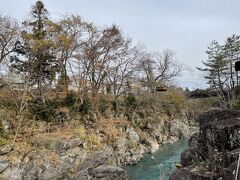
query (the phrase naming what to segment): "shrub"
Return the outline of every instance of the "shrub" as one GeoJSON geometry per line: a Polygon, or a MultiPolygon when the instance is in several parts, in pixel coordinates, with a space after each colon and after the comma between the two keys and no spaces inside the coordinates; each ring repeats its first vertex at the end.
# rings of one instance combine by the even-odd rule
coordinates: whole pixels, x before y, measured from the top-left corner
{"type": "Polygon", "coordinates": [[[87,135],[86,134],[86,130],[84,126],[79,126],[75,131],[75,132],[78,136],[80,139],[85,140],[86,140],[87,135]]]}
{"type": "Polygon", "coordinates": [[[189,119],[194,119],[200,114],[208,110],[213,107],[219,107],[219,101],[218,97],[211,97],[209,98],[203,98],[193,99],[191,98],[187,100],[186,112],[188,113],[189,119]]]}
{"type": "Polygon", "coordinates": [[[87,133],[87,131],[85,127],[81,125],[81,126],[78,127],[75,131],[76,135],[87,144],[87,147],[84,148],[91,149],[102,149],[103,147],[102,143],[101,142],[101,138],[95,134],[93,133],[87,133]]]}
{"type": "Polygon", "coordinates": [[[179,90],[175,90],[175,89],[165,93],[162,97],[161,95],[162,100],[159,102],[162,102],[162,107],[165,113],[169,114],[170,115],[175,115],[181,112],[181,110],[185,109],[186,107],[186,103],[187,103],[185,94],[181,91],[179,90]]]}
{"type": "Polygon", "coordinates": [[[10,119],[8,114],[6,112],[2,111],[0,113],[0,121],[1,119],[0,126],[0,146],[7,144],[9,140],[8,139],[8,133],[4,127],[5,122],[6,123],[10,123],[10,119]]]}
{"type": "Polygon", "coordinates": [[[1,120],[0,125],[0,135],[1,137],[5,135],[6,133],[4,128],[4,124],[5,122],[10,123],[10,119],[8,114],[6,112],[2,111],[0,113],[0,122],[1,120]]]}
{"type": "Polygon", "coordinates": [[[99,104],[98,108],[99,112],[103,113],[104,112],[110,107],[109,103],[101,96],[99,100],[99,104]]]}
{"type": "Polygon", "coordinates": [[[127,95],[129,96],[126,96],[124,100],[125,108],[126,108],[125,115],[126,115],[128,119],[132,121],[133,119],[133,114],[132,112],[137,109],[138,105],[137,107],[137,101],[134,95],[130,94],[127,95]]]}
{"type": "Polygon", "coordinates": [[[111,85],[107,85],[106,89],[107,93],[107,94],[111,94],[112,89],[111,85]]]}
{"type": "Polygon", "coordinates": [[[90,103],[89,99],[85,98],[87,99],[84,99],[82,104],[81,104],[79,108],[79,112],[83,115],[88,114],[88,113],[90,110],[90,103]]]}
{"type": "Polygon", "coordinates": [[[233,103],[232,107],[234,108],[232,109],[240,110],[240,100],[235,100],[233,103]]]}
{"type": "Polygon", "coordinates": [[[43,103],[44,102],[37,100],[35,100],[30,103],[30,111],[36,119],[37,120],[51,121],[51,120],[55,118],[57,114],[56,115],[56,110],[59,106],[59,103],[55,100],[48,100],[47,102],[43,103]]]}
{"type": "Polygon", "coordinates": [[[104,135],[105,133],[105,140],[108,144],[116,141],[116,139],[118,139],[121,134],[120,132],[114,123],[119,120],[122,121],[122,119],[103,119],[99,121],[100,130],[101,128],[104,135]]]}
{"type": "Polygon", "coordinates": [[[95,134],[89,134],[87,139],[88,147],[92,149],[96,149],[99,150],[103,148],[103,146],[101,142],[101,138],[95,134]]]}
{"type": "Polygon", "coordinates": [[[130,110],[135,110],[137,107],[137,101],[134,95],[132,94],[128,94],[125,98],[125,102],[124,100],[126,108],[130,110]]]}
{"type": "Polygon", "coordinates": [[[0,146],[1,146],[5,145],[9,143],[9,140],[5,137],[0,137],[0,146]]]}
{"type": "Polygon", "coordinates": [[[68,93],[64,101],[67,106],[69,106],[69,107],[74,105],[76,101],[76,96],[73,92],[72,90],[70,93],[68,93]]]}

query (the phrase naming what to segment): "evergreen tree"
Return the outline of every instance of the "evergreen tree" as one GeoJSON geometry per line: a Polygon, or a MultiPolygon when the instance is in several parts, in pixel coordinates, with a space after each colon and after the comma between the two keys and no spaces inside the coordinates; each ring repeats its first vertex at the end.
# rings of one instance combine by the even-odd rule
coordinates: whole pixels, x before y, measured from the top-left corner
{"type": "Polygon", "coordinates": [[[197,69],[201,71],[206,72],[206,75],[203,77],[208,80],[208,83],[212,89],[216,90],[221,94],[219,94],[223,101],[225,107],[228,103],[225,97],[225,95],[227,92],[226,88],[226,84],[228,80],[229,79],[227,75],[228,71],[228,61],[224,58],[223,47],[216,41],[212,41],[208,48],[206,52],[207,56],[207,60],[202,62],[205,67],[203,68],[201,68],[197,67],[197,69]]]}
{"type": "Polygon", "coordinates": [[[21,40],[16,43],[16,55],[12,57],[13,67],[17,69],[19,73],[25,73],[29,77],[28,79],[31,83],[32,86],[37,86],[38,99],[39,98],[43,99],[44,93],[44,89],[47,85],[51,85],[52,80],[54,80],[56,72],[57,72],[58,68],[55,56],[54,49],[55,45],[52,34],[51,27],[53,23],[48,19],[48,13],[43,4],[40,0],[32,8],[31,15],[32,17],[30,21],[26,21],[22,24],[25,26],[25,30],[22,33],[21,40]]]}
{"type": "Polygon", "coordinates": [[[231,90],[231,97],[235,97],[234,90],[237,84],[237,74],[234,69],[234,66],[235,62],[239,60],[240,56],[240,38],[239,36],[234,34],[230,37],[228,37],[224,45],[223,44],[223,49],[224,57],[228,64],[228,74],[227,74],[229,78],[229,87],[231,90]]]}

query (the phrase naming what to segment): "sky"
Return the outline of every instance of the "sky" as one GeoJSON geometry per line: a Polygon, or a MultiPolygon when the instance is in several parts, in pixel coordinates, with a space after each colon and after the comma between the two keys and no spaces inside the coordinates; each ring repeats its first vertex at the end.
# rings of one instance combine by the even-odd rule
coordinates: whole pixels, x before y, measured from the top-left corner
{"type": "MultiPolygon", "coordinates": [[[[203,74],[196,70],[196,66],[202,66],[201,61],[206,60],[205,52],[210,42],[214,40],[223,43],[227,37],[233,34],[240,34],[240,13],[239,9],[240,5],[240,0],[43,0],[44,3],[50,14],[51,18],[56,19],[61,17],[67,13],[79,14],[84,20],[92,22],[98,25],[108,25],[117,24],[125,34],[132,38],[135,44],[140,43],[146,46],[147,50],[152,51],[161,51],[167,48],[172,49],[176,54],[177,60],[188,66],[191,71],[185,71],[182,76],[175,81],[177,85],[191,89],[202,88],[206,88],[207,84],[203,77],[203,74]]],[[[37,1],[34,0],[0,0],[0,13],[4,15],[8,15],[19,20],[23,20],[29,17],[29,13],[32,5],[37,1]]]]}

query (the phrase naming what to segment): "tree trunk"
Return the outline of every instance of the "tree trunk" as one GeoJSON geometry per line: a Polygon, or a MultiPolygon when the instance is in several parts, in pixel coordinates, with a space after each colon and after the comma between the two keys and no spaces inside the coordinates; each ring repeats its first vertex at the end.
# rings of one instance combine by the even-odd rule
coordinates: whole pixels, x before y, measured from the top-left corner
{"type": "Polygon", "coordinates": [[[118,113],[119,106],[118,108],[119,104],[118,106],[118,98],[116,96],[114,99],[114,104],[115,102],[114,106],[115,104],[114,111],[114,117],[117,117],[118,113]]]}
{"type": "Polygon", "coordinates": [[[64,82],[66,90],[67,94],[68,92],[68,79],[66,66],[66,62],[65,60],[64,67],[64,78],[65,84],[64,82]]]}

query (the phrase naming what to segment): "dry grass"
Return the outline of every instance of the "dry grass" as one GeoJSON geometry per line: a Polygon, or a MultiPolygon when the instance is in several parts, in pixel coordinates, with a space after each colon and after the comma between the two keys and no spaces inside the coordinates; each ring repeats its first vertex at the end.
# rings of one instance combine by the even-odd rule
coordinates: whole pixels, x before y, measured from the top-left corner
{"type": "Polygon", "coordinates": [[[99,124],[99,127],[103,132],[105,136],[105,141],[108,143],[113,142],[123,134],[119,131],[119,129],[117,128],[126,126],[129,122],[125,120],[121,119],[113,118],[111,119],[102,119],[100,120],[98,126],[99,124]]]}
{"type": "Polygon", "coordinates": [[[80,126],[74,129],[74,134],[76,135],[87,144],[86,150],[101,150],[103,147],[103,143],[102,138],[98,135],[100,134],[96,134],[93,129],[89,129],[88,132],[84,125],[80,125],[80,126]]]}

